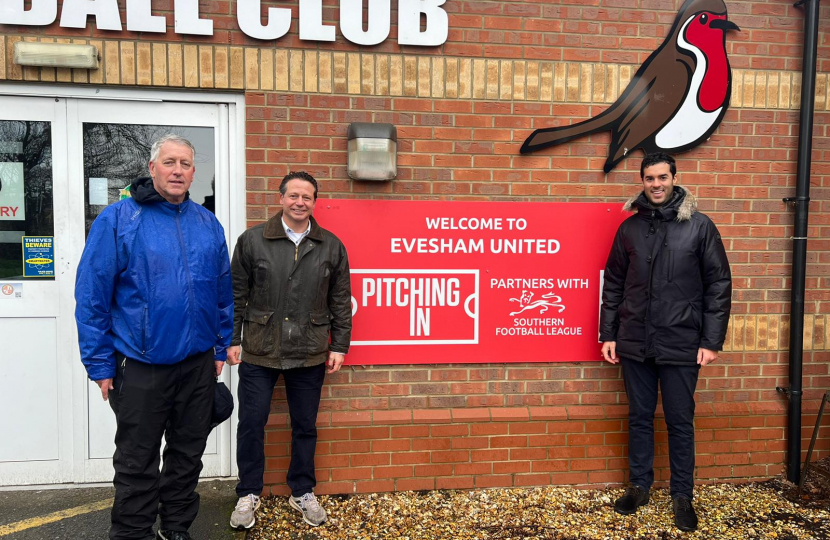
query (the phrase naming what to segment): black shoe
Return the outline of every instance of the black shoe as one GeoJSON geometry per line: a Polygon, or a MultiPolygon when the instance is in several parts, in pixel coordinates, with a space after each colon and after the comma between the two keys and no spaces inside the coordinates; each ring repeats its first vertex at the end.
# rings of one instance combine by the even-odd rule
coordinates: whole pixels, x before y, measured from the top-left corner
{"type": "Polygon", "coordinates": [[[626,490],[623,496],[617,499],[614,504],[614,510],[618,513],[624,515],[629,515],[635,513],[640,506],[646,505],[649,501],[649,490],[632,483],[626,490]]]}
{"type": "Polygon", "coordinates": [[[673,498],[673,510],[675,518],[675,525],[682,531],[689,532],[696,531],[698,524],[698,519],[694,510],[691,499],[685,496],[680,495],[673,498]]]}
{"type": "Polygon", "coordinates": [[[192,540],[188,532],[184,531],[158,530],[156,536],[156,540],[192,540]]]}

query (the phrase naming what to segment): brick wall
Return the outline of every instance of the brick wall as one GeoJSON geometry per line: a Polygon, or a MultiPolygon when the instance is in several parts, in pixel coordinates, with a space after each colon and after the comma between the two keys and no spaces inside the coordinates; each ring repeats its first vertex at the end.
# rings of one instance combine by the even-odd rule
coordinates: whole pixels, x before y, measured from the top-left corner
{"type": "MultiPolygon", "coordinates": [[[[681,0],[577,0],[549,2],[447,1],[451,33],[445,46],[433,48],[398,47],[394,36],[378,47],[357,47],[341,39],[331,45],[298,41],[296,15],[289,36],[268,44],[245,37],[235,24],[235,2],[201,1],[203,15],[215,19],[213,38],[57,29],[3,28],[0,43],[0,80],[244,91],[247,103],[248,219],[253,225],[277,211],[277,182],[288,170],[307,169],[319,179],[326,197],[512,201],[620,201],[638,190],[638,156],[630,157],[607,176],[601,172],[610,138],[604,133],[522,157],[518,147],[533,129],[569,123],[596,115],[614,101],[644,58],[662,42],[681,0]],[[351,121],[391,122],[398,127],[398,179],[388,183],[355,182],[346,177],[346,129],[351,121]],[[93,72],[16,67],[10,61],[14,40],[89,41],[101,50],[103,68],[93,72]]],[[[588,362],[561,364],[512,364],[347,367],[327,381],[319,421],[318,476],[320,493],[557,484],[596,485],[626,481],[627,406],[618,367],[588,362]]],[[[726,243],[734,274],[733,314],[722,359],[702,371],[697,394],[697,478],[700,482],[760,478],[780,473],[785,459],[786,403],[774,389],[787,384],[792,211],[780,199],[794,195],[800,80],[802,13],[787,1],[726,1],[731,20],[743,29],[727,36],[733,80],[731,108],[710,141],[679,157],[680,181],[698,196],[701,209],[717,223],[726,243]]],[[[805,450],[822,393],[830,387],[830,44],[830,7],[822,7],[814,133],[805,329],[803,437],[805,450]]],[[[284,395],[277,391],[266,439],[268,489],[284,494],[290,440],[284,395]]],[[[657,478],[667,481],[667,437],[662,418],[658,422],[657,478]]],[[[830,428],[822,429],[818,458],[830,455],[830,428]]],[[[152,4],[172,22],[171,1],[152,4]]],[[[335,2],[326,2],[325,21],[337,21],[335,2]]]]}

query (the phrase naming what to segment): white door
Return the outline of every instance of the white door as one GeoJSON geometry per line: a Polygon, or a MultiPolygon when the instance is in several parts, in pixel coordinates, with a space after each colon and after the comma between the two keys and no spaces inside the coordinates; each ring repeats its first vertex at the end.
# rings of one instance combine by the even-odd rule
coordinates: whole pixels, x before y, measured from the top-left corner
{"type": "Polygon", "coordinates": [[[72,480],[72,437],[71,392],[73,349],[64,345],[73,341],[73,280],[71,276],[76,253],[70,223],[66,155],[65,100],[0,96],[0,367],[0,432],[4,441],[0,445],[0,483],[8,485],[68,482],[72,480]]]}
{"type": "MultiPolygon", "coordinates": [[[[83,189],[76,193],[75,216],[83,216],[81,228],[84,240],[93,220],[108,205],[128,196],[126,189],[134,178],[148,175],[147,166],[153,141],[166,133],[176,133],[190,140],[196,148],[195,179],[190,190],[191,200],[218,212],[227,229],[227,198],[220,195],[228,184],[228,109],[226,105],[171,102],[129,102],[89,100],[76,100],[69,103],[69,150],[72,184],[83,189]]],[[[82,476],[84,482],[111,481],[115,426],[114,416],[108,404],[102,400],[97,385],[87,380],[85,397],[82,401],[85,439],[82,476]]],[[[203,459],[203,477],[229,476],[230,423],[224,423],[210,435],[203,459]]]]}
{"type": "MultiPolygon", "coordinates": [[[[231,202],[242,200],[230,188],[230,157],[239,158],[233,146],[239,145],[237,105],[149,100],[11,96],[18,87],[0,86],[0,406],[4,412],[0,417],[0,485],[111,481],[115,425],[113,413],[101,397],[97,385],[89,381],[80,362],[74,316],[74,278],[89,226],[104,207],[127,195],[123,190],[135,177],[146,176],[150,145],[159,135],[172,132],[188,137],[197,149],[196,176],[190,192],[192,200],[214,210],[224,228],[230,246],[231,217],[239,221],[238,212],[231,212],[231,202]]],[[[226,422],[211,433],[204,458],[203,477],[231,476],[232,422],[226,422]]],[[[220,377],[233,389],[229,368],[220,377]]]]}

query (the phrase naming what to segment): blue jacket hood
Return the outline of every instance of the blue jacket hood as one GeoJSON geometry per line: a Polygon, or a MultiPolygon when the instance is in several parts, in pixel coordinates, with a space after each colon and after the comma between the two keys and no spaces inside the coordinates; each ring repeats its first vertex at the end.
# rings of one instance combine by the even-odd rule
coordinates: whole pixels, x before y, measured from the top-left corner
{"type": "MultiPolygon", "coordinates": [[[[132,181],[130,188],[130,194],[131,198],[140,204],[150,204],[162,202],[167,202],[157,191],[154,186],[152,177],[140,177],[132,181]]],[[[185,201],[190,200],[189,191],[185,193],[185,201]]]]}

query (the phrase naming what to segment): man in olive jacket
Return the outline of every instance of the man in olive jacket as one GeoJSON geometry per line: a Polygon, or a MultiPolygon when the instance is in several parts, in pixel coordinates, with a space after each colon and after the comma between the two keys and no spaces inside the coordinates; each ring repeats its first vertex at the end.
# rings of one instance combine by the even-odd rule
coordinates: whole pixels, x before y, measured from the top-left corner
{"type": "Polygon", "coordinates": [[[327,517],[312,491],[316,484],[314,461],[317,433],[315,425],[325,374],[339,371],[349,347],[351,330],[351,297],[349,268],[346,249],[336,236],[319,226],[312,216],[318,190],[316,180],[307,173],[301,171],[287,174],[279,187],[282,210],[264,224],[252,227],[240,236],[235,248],[231,265],[234,299],[234,333],[228,353],[228,364],[240,364],[238,392],[239,416],[237,439],[237,458],[239,481],[236,489],[239,499],[230,521],[232,527],[251,528],[262,490],[265,464],[264,434],[275,384],[280,376],[284,378],[292,432],[291,458],[286,480],[292,492],[288,503],[302,514],[304,521],[313,526],[321,525],[327,517]]]}
{"type": "Polygon", "coordinates": [[[673,158],[663,152],[646,155],[641,165],[643,192],[629,200],[624,209],[637,212],[620,225],[612,246],[604,274],[600,328],[603,358],[614,365],[621,362],[629,409],[629,450],[630,484],[624,495],[615,501],[615,511],[630,515],[649,501],[649,490],[653,482],[654,420],[659,382],[669,437],[670,487],[676,524],[681,530],[691,531],[697,528],[697,517],[692,506],[695,456],[694,441],[694,393],[700,368],[715,360],[724,343],[731,306],[731,273],[723,244],[715,224],[698,210],[691,192],[676,184],[676,166],[673,158]]]}

